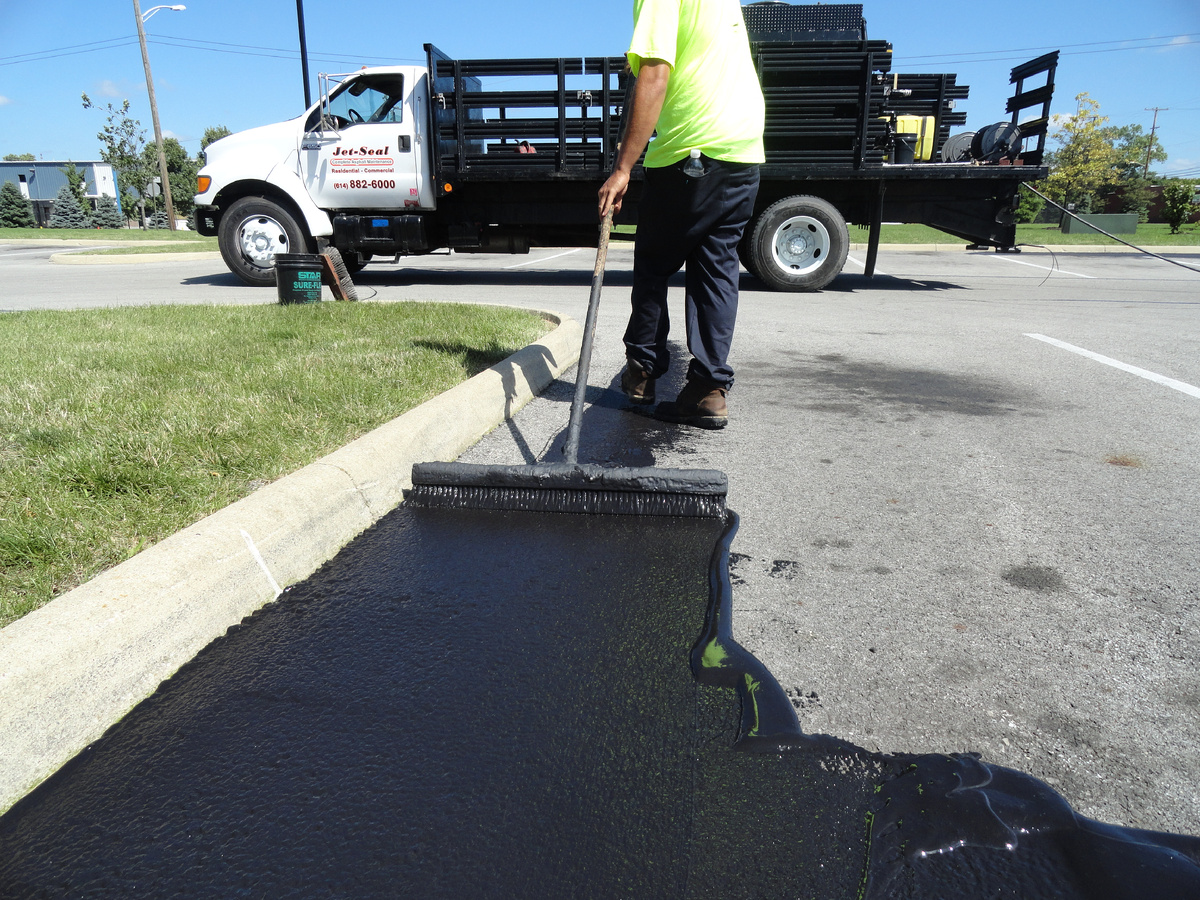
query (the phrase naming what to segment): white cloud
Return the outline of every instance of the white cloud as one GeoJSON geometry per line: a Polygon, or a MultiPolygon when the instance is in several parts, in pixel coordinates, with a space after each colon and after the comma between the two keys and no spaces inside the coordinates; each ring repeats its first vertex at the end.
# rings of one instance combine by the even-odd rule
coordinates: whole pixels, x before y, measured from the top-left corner
{"type": "Polygon", "coordinates": [[[10,104],[11,100],[6,96],[0,95],[0,106],[4,106],[10,104]]]}
{"type": "Polygon", "coordinates": [[[97,92],[99,96],[111,98],[116,98],[122,95],[122,91],[114,81],[106,80],[100,82],[98,86],[97,92]]]}

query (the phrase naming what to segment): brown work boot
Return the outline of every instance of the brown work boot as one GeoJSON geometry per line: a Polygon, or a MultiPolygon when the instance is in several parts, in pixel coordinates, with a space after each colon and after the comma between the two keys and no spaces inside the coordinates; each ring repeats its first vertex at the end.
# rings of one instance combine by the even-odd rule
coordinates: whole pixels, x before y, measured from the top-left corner
{"type": "Polygon", "coordinates": [[[635,361],[629,360],[621,378],[621,389],[630,401],[637,404],[651,404],[655,402],[655,379],[649,377],[646,371],[635,361]]]}
{"type": "Polygon", "coordinates": [[[675,401],[666,401],[656,406],[655,417],[664,421],[710,429],[724,428],[728,422],[728,412],[726,400],[726,390],[708,382],[689,380],[679,394],[675,401]]]}

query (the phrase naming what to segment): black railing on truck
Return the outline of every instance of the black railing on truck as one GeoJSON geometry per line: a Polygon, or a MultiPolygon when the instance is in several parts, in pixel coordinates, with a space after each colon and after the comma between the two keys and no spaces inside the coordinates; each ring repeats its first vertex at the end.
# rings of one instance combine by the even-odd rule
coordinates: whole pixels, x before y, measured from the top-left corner
{"type": "Polygon", "coordinates": [[[609,170],[615,155],[624,91],[619,77],[626,61],[620,57],[508,60],[504,59],[454,60],[427,44],[426,49],[434,82],[432,123],[438,140],[437,167],[439,179],[530,180],[565,178],[598,179],[609,170]],[[494,90],[482,80],[518,77],[543,81],[547,87],[494,90]]]}

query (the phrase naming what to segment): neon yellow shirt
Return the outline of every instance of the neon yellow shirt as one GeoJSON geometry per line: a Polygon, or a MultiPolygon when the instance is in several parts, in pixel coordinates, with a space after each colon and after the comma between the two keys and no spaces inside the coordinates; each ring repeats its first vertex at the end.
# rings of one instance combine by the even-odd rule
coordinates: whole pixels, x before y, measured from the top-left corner
{"type": "Polygon", "coordinates": [[[670,165],[689,155],[694,147],[710,158],[739,163],[763,163],[764,101],[750,52],[739,0],[634,0],[634,33],[627,56],[635,76],[644,60],[659,58],[671,66],[671,74],[655,137],[650,144],[643,164],[652,168],[670,165]]]}

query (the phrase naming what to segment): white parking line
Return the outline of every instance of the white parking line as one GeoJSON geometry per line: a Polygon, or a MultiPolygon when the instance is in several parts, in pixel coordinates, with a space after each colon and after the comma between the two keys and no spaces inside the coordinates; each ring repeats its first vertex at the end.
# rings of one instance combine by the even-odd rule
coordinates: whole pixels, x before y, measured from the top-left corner
{"type": "Polygon", "coordinates": [[[1200,388],[1147,370],[1132,366],[1065,342],[1036,333],[1026,333],[1025,336],[1035,339],[1138,376],[1200,399],[1200,388]]]}
{"type": "MultiPolygon", "coordinates": [[[[847,259],[852,262],[865,269],[865,262],[860,260],[853,256],[848,254],[847,259]]],[[[876,267],[874,274],[879,275],[885,275],[889,274],[876,267]]]]}
{"type": "Polygon", "coordinates": [[[541,257],[516,264],[503,267],[505,269],[513,269],[529,265],[541,263],[575,253],[582,248],[575,248],[547,257],[541,257]]]}
{"type": "Polygon", "coordinates": [[[995,260],[1024,265],[1049,271],[1088,279],[1095,279],[1095,276],[1072,272],[1054,267],[1049,267],[1014,259],[1010,257],[1001,255],[995,255],[988,257],[995,260]]]}

